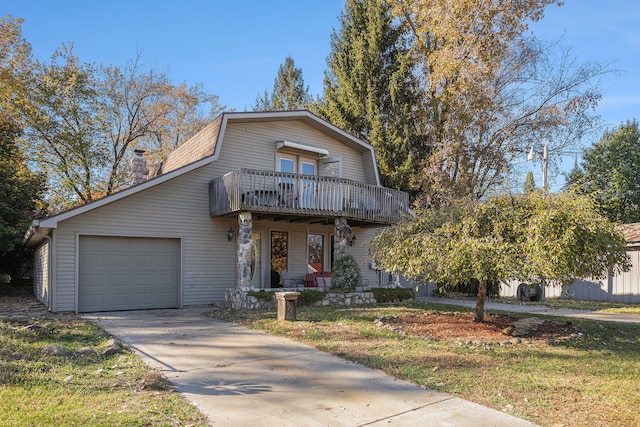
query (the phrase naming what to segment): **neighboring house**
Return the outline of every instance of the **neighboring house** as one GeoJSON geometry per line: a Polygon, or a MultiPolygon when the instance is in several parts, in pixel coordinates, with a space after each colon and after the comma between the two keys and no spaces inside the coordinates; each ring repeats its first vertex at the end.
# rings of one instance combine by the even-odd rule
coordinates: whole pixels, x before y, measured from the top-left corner
{"type": "Polygon", "coordinates": [[[397,222],[408,207],[408,194],[381,186],[373,147],[307,111],[224,113],[173,152],[144,179],[144,160],[139,151],[134,158],[136,174],[143,182],[96,201],[33,223],[25,236],[25,242],[36,249],[34,268],[34,293],[52,311],[72,311],[81,312],[179,307],[224,301],[226,290],[235,286],[262,288],[279,287],[284,277],[288,284],[302,285],[306,275],[314,271],[331,271],[332,262],[346,253],[352,254],[359,262],[365,284],[377,285],[381,275],[368,264],[366,242],[376,228],[397,222]]]}
{"type": "MultiPolygon", "coordinates": [[[[616,274],[610,274],[604,279],[576,279],[573,284],[564,287],[549,285],[545,287],[545,298],[557,297],[569,299],[591,301],[614,302],[640,304],[640,223],[622,225],[622,230],[627,241],[627,252],[631,259],[632,265],[629,271],[616,274]]],[[[508,284],[503,283],[500,292],[500,296],[507,297],[516,297],[518,283],[508,284]]]]}

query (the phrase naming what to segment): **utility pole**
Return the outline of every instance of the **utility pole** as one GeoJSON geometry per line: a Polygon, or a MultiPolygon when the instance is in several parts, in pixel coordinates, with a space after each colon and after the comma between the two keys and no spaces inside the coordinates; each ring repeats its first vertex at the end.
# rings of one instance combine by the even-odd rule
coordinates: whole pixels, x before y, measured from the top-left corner
{"type": "Polygon", "coordinates": [[[544,144],[543,149],[543,163],[542,167],[543,177],[543,189],[544,191],[548,191],[547,171],[548,169],[548,146],[544,144]]]}
{"type": "MultiPolygon", "coordinates": [[[[548,191],[548,178],[547,180],[548,174],[548,146],[544,144],[543,149],[543,154],[542,161],[543,159],[542,170],[543,178],[542,187],[544,191],[548,191]]],[[[528,155],[528,161],[536,161],[536,154],[534,150],[532,146],[528,155]]]]}

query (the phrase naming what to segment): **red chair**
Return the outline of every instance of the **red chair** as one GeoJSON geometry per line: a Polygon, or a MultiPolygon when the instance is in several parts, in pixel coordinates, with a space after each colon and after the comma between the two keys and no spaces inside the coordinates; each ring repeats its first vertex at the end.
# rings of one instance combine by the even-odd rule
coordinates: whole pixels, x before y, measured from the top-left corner
{"type": "Polygon", "coordinates": [[[304,286],[305,288],[309,287],[313,287],[313,288],[317,287],[317,283],[314,276],[314,273],[310,273],[305,276],[304,282],[304,286]]]}

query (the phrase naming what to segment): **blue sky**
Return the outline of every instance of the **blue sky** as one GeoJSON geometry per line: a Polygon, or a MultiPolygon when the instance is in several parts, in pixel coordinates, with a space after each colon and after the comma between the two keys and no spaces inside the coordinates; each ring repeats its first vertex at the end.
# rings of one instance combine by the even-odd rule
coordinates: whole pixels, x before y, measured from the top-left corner
{"type": "MultiPolygon", "coordinates": [[[[142,50],[144,62],[168,73],[174,83],[203,84],[206,90],[219,96],[222,104],[237,110],[250,109],[258,94],[271,87],[278,68],[288,54],[292,56],[312,94],[321,94],[331,31],[339,26],[339,17],[344,5],[344,0],[248,0],[235,2],[214,0],[150,1],[122,0],[99,1],[83,0],[5,0],[0,8],[0,14],[24,18],[23,35],[32,45],[35,58],[46,60],[61,43],[74,42],[74,52],[82,61],[116,65],[122,65],[142,50]]],[[[628,119],[640,118],[640,0],[566,0],[563,7],[549,7],[543,21],[530,26],[534,34],[549,41],[558,41],[570,48],[580,62],[593,61],[609,64],[620,73],[611,73],[602,80],[603,98],[597,110],[606,125],[617,125],[628,119]]]]}

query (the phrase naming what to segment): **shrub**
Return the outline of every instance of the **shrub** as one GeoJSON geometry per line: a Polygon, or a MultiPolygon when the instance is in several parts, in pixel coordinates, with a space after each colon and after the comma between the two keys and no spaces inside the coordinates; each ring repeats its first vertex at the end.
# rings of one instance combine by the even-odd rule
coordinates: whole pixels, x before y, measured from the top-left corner
{"type": "MultiPolygon", "coordinates": [[[[479,281],[476,279],[471,279],[466,282],[453,284],[443,283],[438,283],[437,291],[434,291],[434,295],[439,296],[447,296],[448,291],[462,293],[472,296],[478,296],[479,281]]],[[[500,283],[497,281],[489,281],[487,285],[487,297],[495,297],[499,296],[500,288],[500,283]]]]}
{"type": "Polygon", "coordinates": [[[415,299],[415,291],[411,288],[405,288],[400,287],[396,288],[372,288],[371,290],[374,294],[377,303],[394,302],[398,301],[411,300],[415,299]]]}
{"type": "Polygon", "coordinates": [[[339,292],[353,292],[359,284],[361,275],[359,267],[355,259],[352,255],[348,254],[336,261],[332,270],[331,290],[339,292]]]}
{"type": "Polygon", "coordinates": [[[298,298],[298,305],[307,306],[311,306],[316,302],[321,300],[325,297],[326,293],[322,291],[311,289],[305,289],[301,291],[300,290],[300,294],[298,298]]]}
{"type": "Polygon", "coordinates": [[[275,296],[274,292],[273,292],[262,290],[258,291],[251,291],[247,292],[247,296],[251,296],[256,298],[260,301],[269,302],[274,300],[274,296],[275,296]]]}

